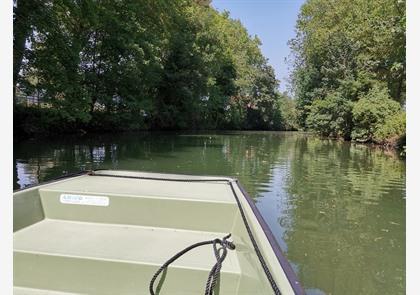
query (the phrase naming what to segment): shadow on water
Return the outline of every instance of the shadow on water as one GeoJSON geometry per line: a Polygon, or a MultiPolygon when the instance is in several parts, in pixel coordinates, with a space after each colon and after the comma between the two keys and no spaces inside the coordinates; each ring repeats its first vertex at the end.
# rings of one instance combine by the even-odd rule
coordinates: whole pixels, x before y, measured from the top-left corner
{"type": "Polygon", "coordinates": [[[118,169],[208,175],[223,175],[237,177],[250,193],[309,294],[405,294],[405,163],[397,158],[368,147],[330,140],[320,140],[308,134],[273,132],[167,133],[150,133],[142,133],[102,135],[41,141],[25,141],[14,145],[14,188],[21,188],[30,184],[42,182],[67,173],[88,169],[118,169]]]}

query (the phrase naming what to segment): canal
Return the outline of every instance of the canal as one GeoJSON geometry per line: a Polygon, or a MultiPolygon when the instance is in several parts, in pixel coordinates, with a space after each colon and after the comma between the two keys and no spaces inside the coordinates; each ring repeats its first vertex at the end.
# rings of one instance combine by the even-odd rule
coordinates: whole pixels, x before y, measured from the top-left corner
{"type": "Polygon", "coordinates": [[[405,163],[396,156],[370,147],[332,140],[320,139],[309,134],[289,132],[225,132],[221,133],[138,133],[91,135],[80,137],[67,137],[51,140],[31,140],[14,143],[14,188],[16,189],[51,179],[64,174],[82,170],[100,168],[151,171],[157,172],[236,176],[253,197],[258,207],[309,294],[405,294],[405,163]]]}

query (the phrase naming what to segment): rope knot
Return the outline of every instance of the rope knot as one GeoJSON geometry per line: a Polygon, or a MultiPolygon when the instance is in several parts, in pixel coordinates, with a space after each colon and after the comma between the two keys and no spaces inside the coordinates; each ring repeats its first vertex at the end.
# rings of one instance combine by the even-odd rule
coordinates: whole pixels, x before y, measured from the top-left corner
{"type": "Polygon", "coordinates": [[[235,250],[236,247],[234,243],[230,241],[226,241],[225,243],[227,248],[231,250],[235,250]]]}
{"type": "Polygon", "coordinates": [[[232,242],[234,241],[228,241],[227,238],[228,240],[231,236],[230,232],[229,234],[224,237],[223,238],[221,242],[221,244],[222,246],[227,248],[231,250],[234,250],[236,247],[234,243],[232,242]]]}

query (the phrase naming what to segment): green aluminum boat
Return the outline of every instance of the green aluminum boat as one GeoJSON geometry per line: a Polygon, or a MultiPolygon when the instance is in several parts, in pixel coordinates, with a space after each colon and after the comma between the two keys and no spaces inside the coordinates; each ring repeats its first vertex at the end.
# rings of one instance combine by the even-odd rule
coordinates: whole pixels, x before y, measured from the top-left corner
{"type": "Polygon", "coordinates": [[[50,182],[16,191],[14,197],[14,295],[51,294],[175,294],[305,294],[302,288],[269,229],[252,201],[237,180],[225,177],[180,175],[110,170],[97,170],[64,177],[50,182]]]}

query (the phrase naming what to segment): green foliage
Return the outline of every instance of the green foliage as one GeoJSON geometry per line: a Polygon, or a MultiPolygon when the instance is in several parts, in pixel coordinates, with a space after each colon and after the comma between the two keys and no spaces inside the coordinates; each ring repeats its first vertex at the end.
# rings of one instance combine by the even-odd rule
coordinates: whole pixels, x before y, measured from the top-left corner
{"type": "Polygon", "coordinates": [[[375,87],[365,95],[362,96],[355,104],[352,112],[354,128],[352,132],[352,138],[357,141],[364,142],[375,140],[375,135],[382,141],[386,139],[381,136],[387,135],[388,136],[400,135],[402,133],[400,129],[405,127],[403,125],[397,126],[393,124],[401,124],[400,120],[395,120],[395,116],[400,114],[402,112],[399,104],[390,98],[386,89],[382,89],[375,87]],[[391,127],[400,134],[391,134],[386,132],[391,131],[391,127]],[[392,123],[385,123],[390,119],[396,121],[392,123]],[[385,125],[389,126],[385,130],[385,125]]]}
{"type": "MultiPolygon", "coordinates": [[[[358,108],[370,109],[365,101],[358,104],[358,100],[373,91],[370,95],[384,95],[371,89],[385,89],[394,103],[392,108],[405,103],[405,70],[406,66],[405,47],[405,1],[383,0],[374,1],[364,0],[308,0],[302,7],[296,24],[297,34],[289,43],[295,58],[292,84],[297,103],[298,121],[301,127],[315,130],[324,135],[347,137],[350,133],[353,139],[364,141],[375,140],[373,133],[378,120],[385,123],[388,119],[388,99],[383,108],[376,108],[386,113],[369,116],[358,108]],[[342,121],[348,121],[349,116],[356,115],[355,122],[355,130],[342,130],[336,122],[333,113],[341,113],[342,121]],[[335,112],[332,108],[331,95],[339,97],[349,105],[354,101],[356,110],[352,111],[347,107],[342,107],[346,110],[343,114],[340,109],[335,112]],[[322,103],[322,99],[329,102],[322,103]],[[385,118],[380,120],[378,116],[385,118]],[[327,125],[331,121],[332,126],[327,125]]],[[[397,135],[382,131],[381,136],[392,136],[397,135]]],[[[389,127],[388,132],[399,128],[389,127]]]]}
{"type": "Polygon", "coordinates": [[[340,96],[340,93],[331,93],[324,99],[319,99],[314,101],[309,108],[309,113],[305,124],[311,129],[315,131],[320,135],[325,136],[349,138],[351,131],[352,124],[351,121],[351,115],[352,103],[340,96]]]}
{"type": "Polygon", "coordinates": [[[231,19],[227,13],[220,13],[208,5],[209,1],[176,0],[78,1],[35,1],[31,4],[26,0],[15,3],[15,68],[18,74],[14,82],[26,94],[41,93],[43,102],[70,122],[81,122],[86,128],[103,130],[126,129],[208,129],[223,128],[246,129],[277,129],[287,125],[283,122],[279,107],[281,97],[277,90],[278,84],[273,71],[261,52],[259,38],[251,37],[239,21],[231,19]]]}
{"type": "Polygon", "coordinates": [[[374,141],[380,143],[387,143],[388,139],[399,141],[400,137],[405,136],[406,128],[406,116],[405,112],[400,111],[392,115],[386,120],[384,124],[378,126],[374,133],[373,138],[374,141]]]}
{"type": "Polygon", "coordinates": [[[296,107],[296,102],[285,93],[281,94],[277,104],[277,121],[275,122],[275,126],[280,129],[291,131],[294,130],[298,130],[299,126],[297,121],[298,115],[296,107]]]}
{"type": "Polygon", "coordinates": [[[73,133],[82,130],[84,126],[83,122],[79,120],[75,120],[66,116],[60,110],[48,108],[28,107],[24,107],[16,104],[13,117],[14,123],[14,135],[18,137],[25,137],[34,135],[37,136],[43,136],[54,135],[58,132],[63,133],[73,133]]]}

